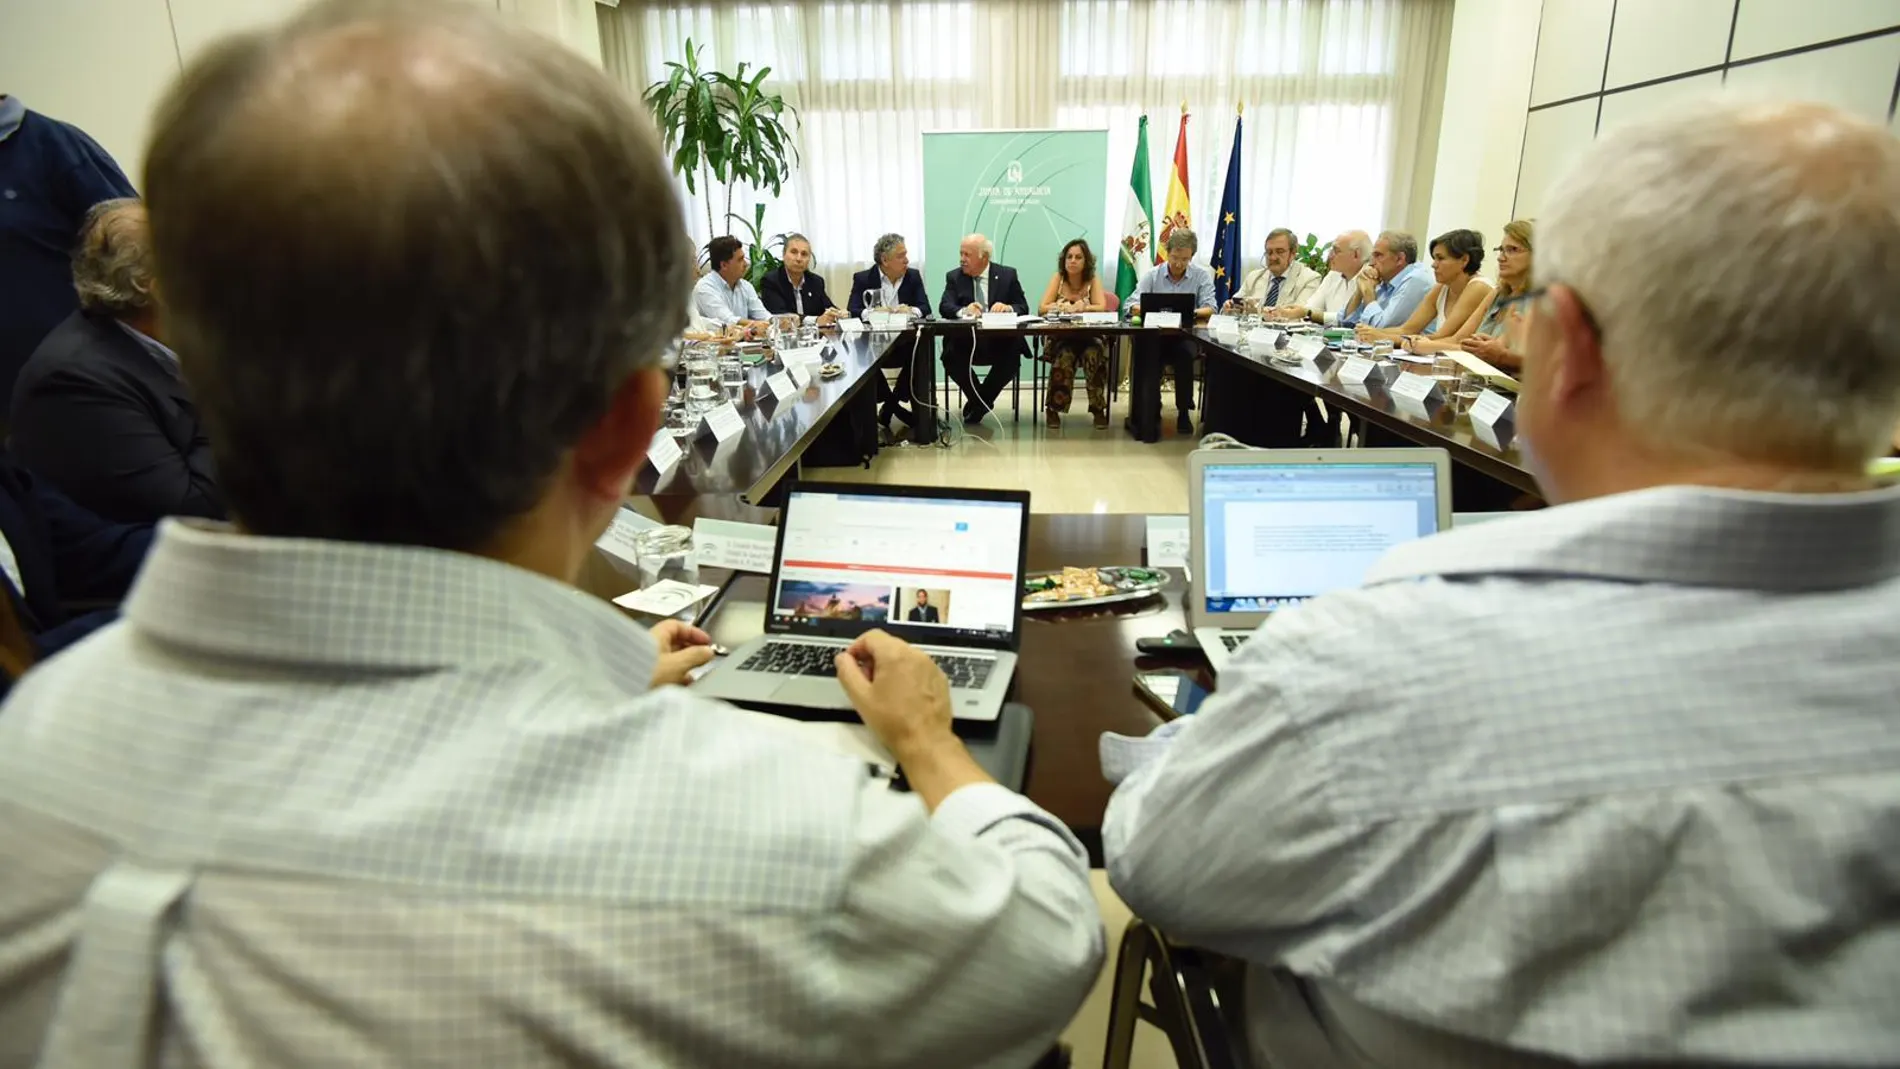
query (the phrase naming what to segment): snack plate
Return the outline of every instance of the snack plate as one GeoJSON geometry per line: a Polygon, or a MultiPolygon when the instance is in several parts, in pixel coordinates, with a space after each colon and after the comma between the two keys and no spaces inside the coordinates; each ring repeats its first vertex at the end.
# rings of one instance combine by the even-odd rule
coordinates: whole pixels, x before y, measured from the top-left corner
{"type": "Polygon", "coordinates": [[[1044,611],[1105,605],[1144,599],[1162,592],[1170,586],[1171,578],[1167,572],[1155,569],[1116,566],[1097,568],[1098,578],[1104,583],[1117,588],[1114,594],[1075,599],[1031,601],[1027,596],[1031,588],[1040,581],[1059,580],[1062,574],[1061,570],[1032,573],[1025,578],[1025,597],[1022,604],[1024,611],[1044,611]]]}

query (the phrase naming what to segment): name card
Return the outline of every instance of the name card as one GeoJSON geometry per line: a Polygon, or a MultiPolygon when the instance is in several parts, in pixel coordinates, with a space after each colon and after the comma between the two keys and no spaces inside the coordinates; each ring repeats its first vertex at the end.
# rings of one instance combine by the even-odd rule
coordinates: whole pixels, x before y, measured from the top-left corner
{"type": "Polygon", "coordinates": [[[1511,399],[1486,388],[1473,402],[1470,411],[1473,424],[1491,426],[1510,416],[1514,403],[1511,399]]]}
{"type": "Polygon", "coordinates": [[[783,371],[767,376],[766,383],[774,399],[782,401],[796,393],[798,389],[793,383],[788,372],[783,371]]]}
{"type": "Polygon", "coordinates": [[[980,319],[980,329],[1013,329],[1018,325],[1020,320],[1017,314],[1013,312],[984,312],[980,319]]]}
{"type": "Polygon", "coordinates": [[[1144,316],[1144,327],[1154,329],[1178,329],[1181,325],[1182,318],[1180,312],[1166,311],[1150,312],[1144,316]]]}
{"type": "Polygon", "coordinates": [[[1147,568],[1187,567],[1190,550],[1190,534],[1187,516],[1182,515],[1151,515],[1146,517],[1147,568]]]}
{"type": "Polygon", "coordinates": [[[1303,361],[1309,362],[1316,361],[1320,354],[1325,351],[1325,345],[1323,340],[1316,336],[1306,335],[1293,338],[1289,344],[1289,350],[1303,361]]]}
{"type": "Polygon", "coordinates": [[[1210,333],[1221,340],[1233,340],[1239,336],[1240,330],[1238,318],[1231,315],[1217,314],[1210,317],[1207,324],[1210,333]]]}
{"type": "Polygon", "coordinates": [[[695,521],[693,538],[694,554],[699,565],[765,574],[771,571],[776,548],[777,531],[769,526],[701,518],[695,521]]]}
{"type": "Polygon", "coordinates": [[[812,345],[781,350],[778,355],[781,361],[788,366],[800,363],[818,363],[823,361],[823,345],[812,345]]]}
{"type": "Polygon", "coordinates": [[[892,331],[898,331],[904,329],[908,323],[908,316],[901,313],[878,311],[867,312],[870,330],[879,332],[892,331]]]}
{"type": "MultiPolygon", "coordinates": [[[[617,513],[607,529],[594,544],[604,552],[626,563],[638,567],[637,537],[642,532],[662,525],[623,506],[617,513]]],[[[664,438],[678,456],[679,447],[673,444],[671,436],[663,433],[656,437],[656,449],[658,444],[658,438],[664,438]]]]}
{"type": "Polygon", "coordinates": [[[744,432],[745,426],[743,419],[732,402],[727,402],[707,412],[702,422],[701,435],[710,431],[718,442],[722,443],[744,432]]]}
{"type": "Polygon", "coordinates": [[[803,362],[792,362],[787,364],[787,372],[796,388],[802,390],[810,384],[812,377],[811,365],[803,362]]]}
{"type": "Polygon", "coordinates": [[[675,464],[683,454],[683,450],[670,432],[663,429],[660,433],[656,434],[649,449],[647,459],[657,473],[663,474],[675,464]]]}
{"type": "Polygon", "coordinates": [[[1400,374],[1396,380],[1390,384],[1389,391],[1393,397],[1417,401],[1422,403],[1434,399],[1443,400],[1443,393],[1436,379],[1407,371],[1400,374]]]}
{"type": "Polygon", "coordinates": [[[1247,342],[1249,349],[1253,352],[1259,354],[1268,354],[1275,350],[1282,335],[1280,330],[1268,328],[1255,328],[1248,333],[1247,342]]]}
{"type": "Polygon", "coordinates": [[[838,320],[838,326],[843,334],[854,334],[866,332],[867,323],[861,319],[849,318],[838,320]]]}
{"type": "Polygon", "coordinates": [[[1494,425],[1478,422],[1474,420],[1472,424],[1473,437],[1496,450],[1503,452],[1506,448],[1503,439],[1504,435],[1496,429],[1494,425]]]}
{"type": "Polygon", "coordinates": [[[1361,385],[1373,378],[1375,366],[1372,360],[1363,357],[1349,356],[1339,365],[1337,376],[1338,382],[1361,385]]]}
{"type": "Polygon", "coordinates": [[[1118,314],[1114,312],[1102,311],[1104,312],[1087,312],[1081,313],[1080,322],[1085,325],[1114,325],[1118,320],[1118,314]]]}

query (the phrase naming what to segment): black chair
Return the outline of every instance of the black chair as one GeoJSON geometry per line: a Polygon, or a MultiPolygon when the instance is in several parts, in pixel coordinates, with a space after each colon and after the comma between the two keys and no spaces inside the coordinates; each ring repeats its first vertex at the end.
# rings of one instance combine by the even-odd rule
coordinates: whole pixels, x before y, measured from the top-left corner
{"type": "Polygon", "coordinates": [[[1252,1069],[1241,1014],[1240,990],[1231,979],[1240,972],[1237,963],[1209,952],[1174,945],[1157,929],[1136,917],[1126,926],[1119,944],[1104,1055],[1104,1069],[1127,1069],[1131,1061],[1136,1024],[1143,1021],[1161,1029],[1169,1040],[1179,1069],[1252,1069]],[[1143,980],[1151,974],[1152,1004],[1142,1000],[1143,980]]]}

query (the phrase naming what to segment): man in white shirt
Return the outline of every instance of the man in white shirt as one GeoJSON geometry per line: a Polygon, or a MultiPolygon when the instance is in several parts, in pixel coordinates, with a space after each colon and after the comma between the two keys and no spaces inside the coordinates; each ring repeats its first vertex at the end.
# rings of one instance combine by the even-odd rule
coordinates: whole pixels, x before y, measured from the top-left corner
{"type": "Polygon", "coordinates": [[[201,53],[158,108],[146,187],[170,319],[217,440],[236,528],[166,523],[118,624],[33,670],[0,716],[0,1066],[1023,1066],[1047,1049],[1097,975],[1103,944],[1081,847],[1054,817],[988,779],[951,732],[947,684],[922,653],[875,631],[836,666],[859,711],[901,763],[914,793],[894,793],[874,769],[677,686],[653,686],[707,656],[704,635],[676,625],[649,633],[570,585],[643,462],[668,386],[659,355],[686,320],[678,301],[694,259],[653,123],[620,89],[561,45],[473,6],[332,3],[201,53]]]}
{"type": "Polygon", "coordinates": [[[1259,302],[1261,308],[1270,310],[1305,304],[1321,282],[1321,275],[1294,258],[1296,240],[1291,230],[1282,227],[1271,230],[1265,242],[1264,264],[1247,275],[1239,292],[1235,294],[1235,301],[1249,299],[1259,302]]]}
{"type": "Polygon", "coordinates": [[[1338,326],[1357,293],[1355,280],[1373,255],[1373,242],[1368,233],[1361,230],[1343,232],[1332,243],[1327,258],[1328,272],[1304,302],[1295,302],[1276,309],[1273,318],[1294,320],[1309,319],[1329,327],[1338,326]]]}
{"type": "Polygon", "coordinates": [[[1373,566],[1363,587],[1274,615],[1222,674],[1216,698],[1147,739],[1104,739],[1104,768],[1119,781],[1103,829],[1111,882],[1134,911],[1180,939],[1245,959],[1251,1036],[1266,1064],[1292,1066],[1887,1065],[1899,1050],[1900,736],[1900,489],[1866,477],[1900,415],[1900,308],[1886,283],[1900,272],[1900,146],[1885,129],[1822,105],[1723,102],[1620,128],[1597,141],[1548,195],[1538,226],[1538,265],[1515,425],[1553,509],[1402,545],[1373,566]],[[1754,241],[1791,252],[1769,261],[1728,255],[1754,241]],[[1374,636],[1406,636],[1396,658],[1374,636]]]}
{"type": "Polygon", "coordinates": [[[730,235],[713,238],[707,247],[709,271],[694,285],[694,309],[699,315],[724,327],[739,326],[749,334],[763,333],[771,318],[746,275],[750,265],[742,242],[730,235]]]}

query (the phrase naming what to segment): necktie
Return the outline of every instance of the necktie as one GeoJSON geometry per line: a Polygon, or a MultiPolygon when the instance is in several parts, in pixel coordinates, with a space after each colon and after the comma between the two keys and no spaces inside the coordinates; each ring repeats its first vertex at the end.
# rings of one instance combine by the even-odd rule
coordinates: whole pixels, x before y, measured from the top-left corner
{"type": "Polygon", "coordinates": [[[977,276],[973,279],[974,287],[975,302],[984,310],[988,310],[987,291],[987,272],[985,274],[977,276]]]}
{"type": "Polygon", "coordinates": [[[1273,277],[1264,303],[1269,307],[1277,307],[1279,294],[1285,276],[1273,277]]]}

